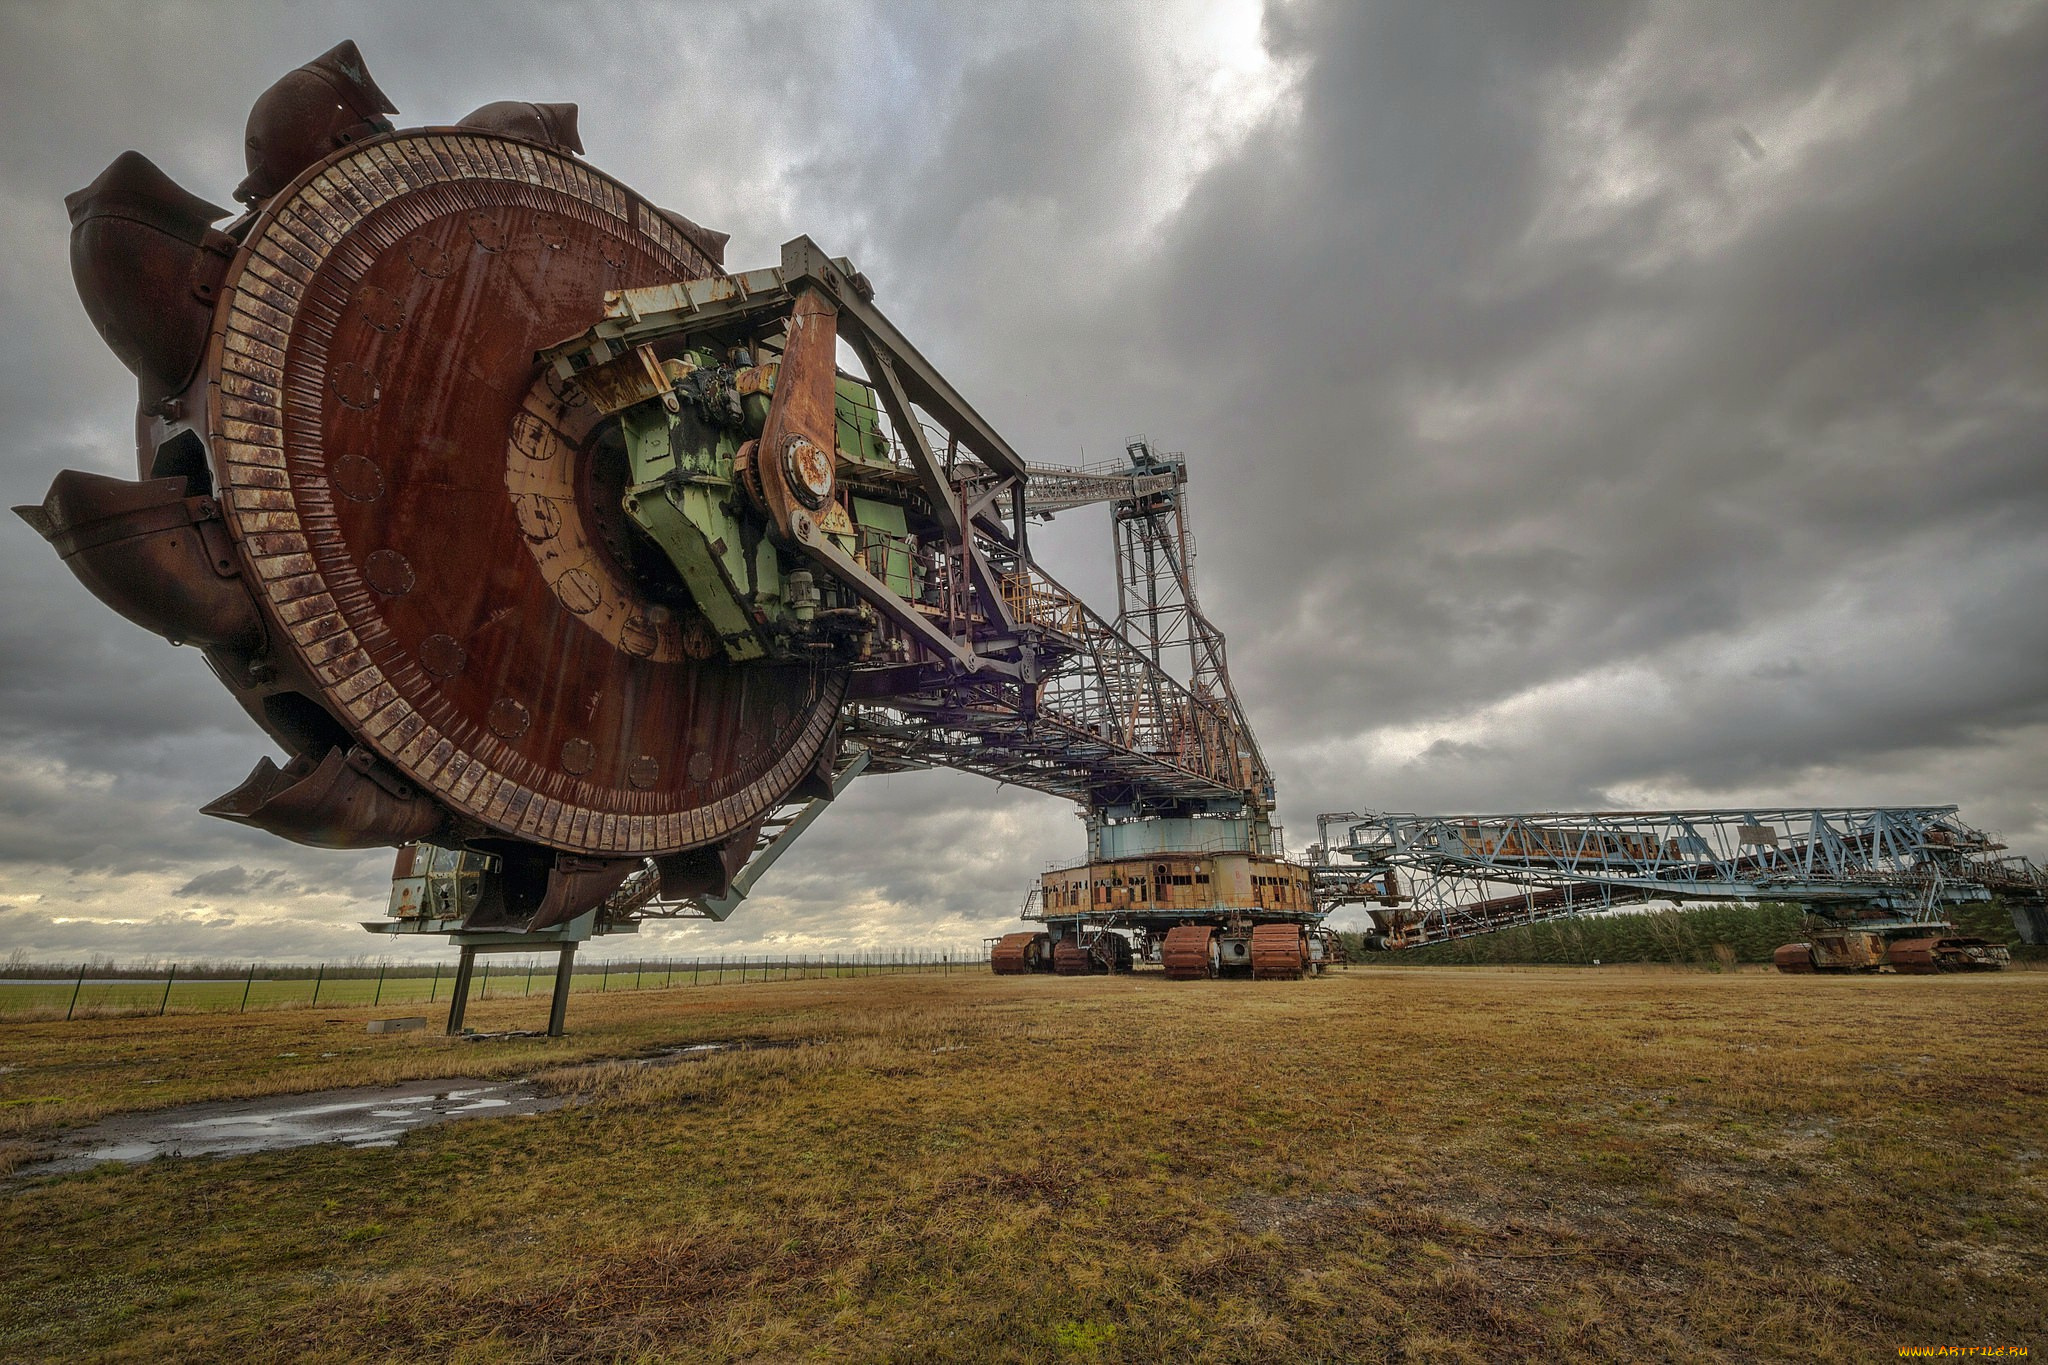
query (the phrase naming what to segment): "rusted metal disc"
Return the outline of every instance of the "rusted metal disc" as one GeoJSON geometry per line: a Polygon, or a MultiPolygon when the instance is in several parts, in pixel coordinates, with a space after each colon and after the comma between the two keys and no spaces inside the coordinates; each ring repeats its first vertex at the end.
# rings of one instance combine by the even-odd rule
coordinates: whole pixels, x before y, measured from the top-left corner
{"type": "Polygon", "coordinates": [[[450,809],[462,827],[592,856],[659,854],[714,843],[750,826],[806,773],[828,738],[846,685],[843,672],[734,666],[700,647],[704,628],[685,598],[659,584],[621,538],[617,481],[597,418],[540,372],[534,353],[598,321],[605,291],[710,274],[712,264],[648,203],[571,158],[530,143],[466,130],[405,131],[350,148],[308,171],[267,205],[228,273],[208,359],[210,448],[227,518],[278,649],[295,651],[341,725],[450,809]]]}

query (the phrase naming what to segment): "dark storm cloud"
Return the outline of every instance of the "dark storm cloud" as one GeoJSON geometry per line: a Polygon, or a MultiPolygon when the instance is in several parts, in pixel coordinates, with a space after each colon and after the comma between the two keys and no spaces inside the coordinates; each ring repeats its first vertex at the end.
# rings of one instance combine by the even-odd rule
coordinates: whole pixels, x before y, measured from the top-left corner
{"type": "Polygon", "coordinates": [[[195,897],[203,901],[224,897],[245,896],[268,891],[296,889],[294,879],[283,869],[260,870],[253,873],[239,863],[205,872],[193,877],[171,894],[181,897],[195,897]]]}
{"type": "MultiPolygon", "coordinates": [[[[442,122],[498,97],[578,101],[591,161],[733,237],[733,264],[762,263],[798,231],[859,259],[892,316],[1033,459],[1104,459],[1140,430],[1190,454],[1204,602],[1220,624],[1299,843],[1319,808],[1559,808],[1634,802],[1953,800],[2030,852],[2048,851],[2048,549],[2048,123],[2048,8],[1862,2],[1792,6],[1283,4],[1234,26],[1227,6],[434,6],[16,6],[0,11],[0,226],[0,404],[6,501],[33,501],[59,466],[125,471],[131,383],[91,333],[69,289],[62,197],[131,145],[216,202],[240,177],[238,138],[248,103],[275,75],[352,36],[409,121],[442,122]]],[[[302,851],[196,815],[196,806],[239,780],[264,744],[190,651],[172,651],[101,610],[24,528],[0,529],[0,902],[0,948],[298,956],[383,950],[351,925],[380,909],[389,856],[302,851]]],[[[1080,849],[1079,824],[1060,803],[949,773],[863,780],[729,924],[659,927],[623,951],[969,942],[1003,927],[1037,870],[1080,849]]],[[[1083,514],[1035,539],[1055,575],[1097,595],[1108,582],[1106,521],[1083,514]]]]}
{"type": "Polygon", "coordinates": [[[1640,782],[1672,792],[1762,790],[1826,766],[1845,800],[1869,794],[1856,764],[1907,749],[1929,753],[1925,786],[2040,838],[2039,790],[1957,792],[1938,755],[2038,720],[2044,691],[2043,563],[2043,135],[2023,111],[2048,64],[2038,7],[2002,27],[1914,7],[1887,15],[1858,5],[1823,21],[1770,8],[1675,44],[1640,10],[1562,45],[1438,8],[1336,8],[1282,27],[1316,55],[1298,124],[1271,149],[1212,174],[1163,257],[1160,346],[1222,315],[1215,370],[1236,380],[1208,432],[1258,456],[1209,544],[1210,603],[1238,628],[1233,659],[1278,752],[1302,757],[1378,722],[1457,729],[1490,704],[1614,671],[1619,685],[1580,705],[1537,700],[1498,745],[1507,765],[1430,764],[1431,778],[1366,763],[1316,781],[1319,803],[1415,786],[1472,805],[1565,804],[1640,782]],[[1738,184],[1730,126],[1767,127],[1776,112],[1800,162],[1773,181],[1738,184]],[[1802,687],[1762,688],[1723,676],[1748,645],[1772,638],[1809,674],[1802,687]],[[1560,209],[1576,161],[1620,158],[1600,173],[1640,183],[1616,202],[1560,209]],[[1292,612],[1257,611],[1280,583],[1292,612]]]}

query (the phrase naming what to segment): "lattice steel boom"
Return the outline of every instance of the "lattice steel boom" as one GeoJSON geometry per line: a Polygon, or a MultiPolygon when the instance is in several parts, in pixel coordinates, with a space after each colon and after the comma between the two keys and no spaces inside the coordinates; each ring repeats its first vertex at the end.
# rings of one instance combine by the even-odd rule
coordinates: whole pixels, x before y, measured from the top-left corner
{"type": "Polygon", "coordinates": [[[2048,883],[2030,862],[2001,856],[2003,846],[1960,820],[1955,806],[1925,806],[1447,815],[1331,813],[1319,817],[1319,842],[1311,851],[1319,898],[1325,905],[1373,904],[1376,927],[1393,942],[1435,941],[1645,901],[1792,901],[1819,912],[1937,922],[1947,906],[1987,900],[1995,894],[2040,899],[2048,883]]]}

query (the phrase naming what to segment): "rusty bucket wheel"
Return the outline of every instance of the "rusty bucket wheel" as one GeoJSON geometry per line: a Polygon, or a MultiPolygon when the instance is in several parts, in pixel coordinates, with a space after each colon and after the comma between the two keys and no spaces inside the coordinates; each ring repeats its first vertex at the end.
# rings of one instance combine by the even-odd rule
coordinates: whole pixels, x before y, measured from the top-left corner
{"type": "Polygon", "coordinates": [[[399,132],[356,144],[309,168],[265,204],[226,275],[204,370],[209,453],[227,523],[271,633],[342,730],[453,815],[456,834],[611,862],[698,848],[744,835],[812,769],[830,739],[847,680],[842,670],[737,665],[693,657],[674,636],[677,621],[585,533],[572,500],[553,496],[579,481],[538,479],[534,467],[580,457],[574,398],[544,384],[534,353],[596,322],[606,291],[709,274],[715,267],[658,209],[562,152],[512,137],[454,129],[399,132]]]}
{"type": "Polygon", "coordinates": [[[1301,926],[1293,923],[1255,925],[1251,937],[1252,974],[1256,980],[1300,980],[1309,968],[1308,940],[1301,926]]]}
{"type": "Polygon", "coordinates": [[[1215,927],[1205,925],[1182,925],[1169,930],[1162,945],[1162,960],[1167,978],[1173,980],[1196,980],[1212,978],[1218,975],[1220,963],[1215,927]]]}
{"type": "Polygon", "coordinates": [[[1046,971],[1049,966],[1045,950],[1046,937],[1035,930],[1004,935],[991,949],[991,968],[995,975],[1020,975],[1046,971]]]}

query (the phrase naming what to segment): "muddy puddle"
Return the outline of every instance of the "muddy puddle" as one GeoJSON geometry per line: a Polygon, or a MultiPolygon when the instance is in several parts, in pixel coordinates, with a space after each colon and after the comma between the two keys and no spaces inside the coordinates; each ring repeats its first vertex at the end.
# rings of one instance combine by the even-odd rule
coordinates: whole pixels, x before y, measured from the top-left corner
{"type": "MultiPolygon", "coordinates": [[[[248,1100],[206,1102],[162,1110],[119,1114],[57,1134],[44,1145],[41,1155],[15,1173],[27,1177],[73,1172],[106,1162],[136,1164],[164,1157],[231,1157],[333,1142],[355,1148],[392,1148],[408,1132],[465,1118],[537,1115],[577,1102],[577,1095],[545,1094],[528,1078],[484,1082],[442,1078],[385,1086],[357,1087],[248,1100]]],[[[762,1044],[744,1041],[689,1044],[622,1060],[630,1065],[668,1065],[762,1044]]]]}
{"type": "Polygon", "coordinates": [[[210,1102],[157,1111],[116,1115],[61,1134],[48,1146],[49,1158],[24,1168],[24,1176],[78,1171],[103,1162],[141,1163],[165,1156],[228,1157],[332,1142],[358,1148],[392,1147],[409,1131],[467,1117],[539,1114],[567,1104],[567,1097],[544,1095],[528,1081],[468,1082],[440,1079],[249,1100],[210,1102]]]}

